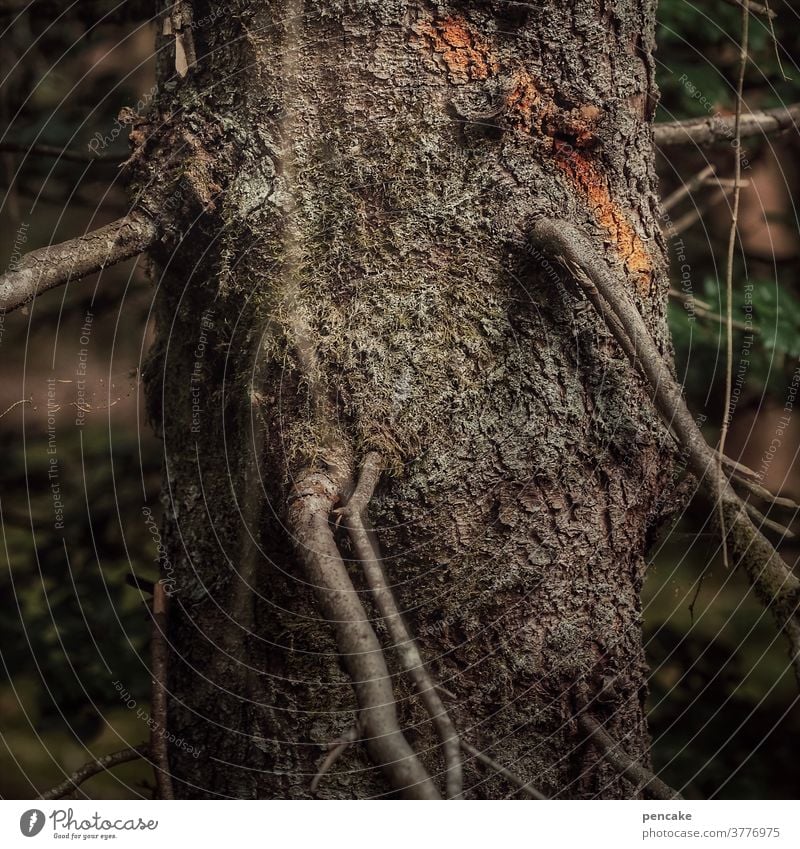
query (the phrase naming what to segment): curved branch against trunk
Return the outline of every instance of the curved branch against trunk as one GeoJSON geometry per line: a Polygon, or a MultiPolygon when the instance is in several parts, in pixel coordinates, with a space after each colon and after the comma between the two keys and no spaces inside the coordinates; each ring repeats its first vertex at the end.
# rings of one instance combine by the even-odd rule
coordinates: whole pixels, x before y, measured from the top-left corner
{"type": "MultiPolygon", "coordinates": [[[[655,144],[661,148],[682,145],[693,145],[704,147],[731,143],[735,136],[734,132],[735,116],[723,116],[711,115],[684,121],[666,122],[654,125],[653,130],[655,144]]],[[[797,127],[800,120],[800,104],[793,104],[787,107],[755,111],[741,115],[740,130],[740,137],[743,138],[773,133],[797,127]]]]}
{"type": "Polygon", "coordinates": [[[436,685],[423,660],[417,645],[403,618],[385,575],[377,539],[366,517],[366,511],[383,469],[383,461],[379,452],[370,452],[365,458],[357,485],[346,506],[335,511],[344,517],[356,556],[363,571],[377,607],[404,668],[412,680],[437,733],[442,742],[447,770],[446,795],[449,800],[459,797],[463,788],[463,773],[460,742],[455,726],[436,689],[436,685]]]}
{"type": "Polygon", "coordinates": [[[325,616],[335,631],[339,655],[352,680],[359,708],[360,722],[369,753],[387,777],[392,788],[409,799],[441,799],[435,785],[400,729],[391,679],[379,641],[350,578],[333,536],[330,513],[340,496],[340,486],[326,473],[310,472],[300,478],[290,499],[287,522],[308,581],[313,587],[325,616]]]}
{"type": "Polygon", "coordinates": [[[142,253],[156,241],[158,235],[155,223],[143,213],[133,212],[126,216],[80,237],[33,251],[27,254],[10,270],[0,277],[0,312],[6,313],[19,308],[47,290],[81,278],[142,253]]]}
{"type": "Polygon", "coordinates": [[[800,582],[776,550],[749,518],[746,506],[720,469],[716,453],[707,443],[684,401],[680,388],[657,348],[639,312],[607,264],[607,260],[574,225],[564,220],[542,218],[534,223],[532,237],[543,249],[565,261],[576,281],[600,314],[609,330],[649,385],[655,407],[680,444],[688,452],[688,463],[700,486],[713,505],[721,502],[732,549],[738,565],[743,567],[762,602],[772,610],[778,624],[790,640],[792,662],[800,684],[800,650],[798,616],[800,582]]]}

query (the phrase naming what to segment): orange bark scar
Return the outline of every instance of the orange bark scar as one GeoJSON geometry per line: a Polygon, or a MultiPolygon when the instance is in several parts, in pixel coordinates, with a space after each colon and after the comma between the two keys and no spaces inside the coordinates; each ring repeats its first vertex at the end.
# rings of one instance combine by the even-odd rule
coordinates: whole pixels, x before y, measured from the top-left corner
{"type": "MultiPolygon", "coordinates": [[[[628,275],[642,294],[648,294],[654,270],[648,249],[625,212],[612,196],[608,181],[592,153],[598,142],[595,132],[601,109],[591,104],[577,104],[571,108],[563,108],[540,86],[526,69],[518,67],[505,69],[510,82],[503,97],[502,123],[505,128],[546,143],[544,150],[552,154],[557,168],[563,173],[574,191],[585,200],[597,223],[607,233],[610,243],[615,246],[628,275]]],[[[490,79],[501,73],[501,64],[494,54],[493,46],[461,17],[452,17],[418,22],[413,28],[412,44],[437,56],[445,68],[451,83],[458,84],[490,79]]]]}
{"type": "Polygon", "coordinates": [[[471,80],[484,80],[498,71],[500,65],[492,58],[489,44],[460,17],[452,17],[442,20],[421,22],[415,29],[417,33],[434,53],[440,56],[446,67],[452,83],[465,83],[471,80]]]}
{"type": "Polygon", "coordinates": [[[515,129],[530,133],[536,124],[541,125],[547,113],[547,104],[542,98],[536,87],[532,78],[525,70],[521,70],[515,75],[512,88],[505,97],[505,103],[507,115],[515,129]]]}
{"type": "Polygon", "coordinates": [[[608,235],[611,241],[616,247],[628,275],[636,284],[641,294],[646,295],[649,291],[653,270],[649,251],[625,214],[613,199],[605,177],[591,160],[569,145],[555,141],[555,158],[556,164],[572,185],[587,201],[597,223],[608,235]]]}

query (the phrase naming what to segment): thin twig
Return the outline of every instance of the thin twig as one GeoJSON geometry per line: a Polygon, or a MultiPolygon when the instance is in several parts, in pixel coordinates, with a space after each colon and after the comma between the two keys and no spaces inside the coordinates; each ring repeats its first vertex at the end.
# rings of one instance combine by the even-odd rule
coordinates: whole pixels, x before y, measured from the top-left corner
{"type": "Polygon", "coordinates": [[[461,753],[456,728],[438,694],[434,680],[426,667],[416,643],[405,622],[386,579],[376,537],[366,517],[366,509],[373,494],[383,468],[383,461],[379,452],[370,452],[365,457],[355,490],[345,506],[334,511],[344,518],[353,546],[375,602],[404,668],[414,683],[425,708],[442,742],[447,772],[446,793],[448,799],[458,798],[463,788],[461,753]]]}
{"type": "Polygon", "coordinates": [[[72,162],[84,163],[97,161],[112,164],[119,164],[126,160],[128,156],[121,156],[72,150],[44,144],[28,144],[12,142],[0,142],[0,151],[22,154],[26,156],[34,156],[52,158],[72,162]]]}
{"type": "Polygon", "coordinates": [[[795,533],[785,526],[775,521],[768,518],[749,502],[745,502],[745,506],[748,513],[752,519],[759,527],[764,526],[779,534],[783,539],[792,539],[796,537],[795,533]]]}
{"type": "Polygon", "coordinates": [[[700,219],[713,208],[728,198],[731,189],[721,188],[720,192],[711,197],[706,203],[690,210],[671,224],[667,229],[666,234],[668,238],[673,238],[689,229],[694,223],[700,219]]]}
{"type": "Polygon", "coordinates": [[[33,251],[25,255],[11,270],[0,276],[0,314],[13,311],[49,289],[76,280],[142,253],[157,240],[157,229],[153,221],[143,213],[133,212],[127,216],[80,237],[33,251]]]}
{"type": "Polygon", "coordinates": [[[14,402],[4,411],[0,415],[0,419],[2,418],[18,406],[32,403],[32,399],[21,399],[14,402]]]}
{"type": "MultiPolygon", "coordinates": [[[[775,495],[770,491],[744,475],[734,472],[730,478],[756,496],[777,506],[792,510],[800,510],[800,505],[792,499],[775,495]]],[[[724,465],[727,460],[723,460],[724,465]]]]}
{"type": "Polygon", "coordinates": [[[749,519],[744,504],[720,469],[717,452],[708,445],[683,399],[680,388],[660,353],[636,307],[623,287],[605,257],[592,242],[567,220],[541,218],[534,223],[531,240],[555,258],[561,257],[615,339],[647,383],[656,409],[687,455],[688,466],[714,508],[720,499],[724,502],[725,521],[737,561],[745,570],[762,603],[771,610],[779,626],[789,637],[795,672],[800,685],[800,623],[797,618],[800,595],[800,582],[770,542],[749,519]]]}
{"type": "Polygon", "coordinates": [[[471,745],[462,739],[459,743],[465,752],[483,763],[518,787],[521,793],[532,799],[541,800],[546,800],[547,797],[540,792],[511,771],[480,750],[471,745]]]}
{"type": "MultiPolygon", "coordinates": [[[[727,252],[726,273],[726,356],[724,402],[718,449],[720,474],[722,474],[722,457],[725,453],[725,445],[732,415],[731,409],[733,360],[733,268],[740,201],[741,157],[740,149],[741,141],[741,121],[743,101],[743,87],[748,58],[749,24],[749,0],[742,0],[742,31],[739,70],[736,93],[736,106],[734,120],[734,142],[735,158],[733,204],[727,252]]],[[[721,531],[721,546],[725,568],[729,567],[724,510],[720,499],[718,515],[721,531]]]]}
{"type": "Polygon", "coordinates": [[[595,745],[604,759],[619,773],[634,783],[640,790],[649,792],[654,798],[668,800],[679,800],[683,798],[679,792],[670,787],[653,773],[628,755],[597,721],[583,712],[578,718],[578,723],[582,731],[595,745]]]}
{"type": "Polygon", "coordinates": [[[734,460],[726,455],[720,455],[722,459],[723,465],[729,468],[735,474],[734,477],[745,477],[755,481],[761,481],[761,475],[739,461],[734,460]]]}
{"type": "Polygon", "coordinates": [[[349,747],[360,739],[362,730],[358,721],[329,746],[329,750],[322,762],[310,785],[311,792],[316,792],[323,777],[327,774],[338,759],[349,747]]]}
{"type": "Polygon", "coordinates": [[[297,481],[289,501],[287,520],[299,558],[305,570],[307,580],[314,588],[325,616],[335,630],[338,652],[352,680],[368,750],[395,790],[413,799],[441,799],[440,795],[425,768],[406,740],[399,725],[391,679],[381,646],[352,582],[335,542],[329,520],[332,508],[338,502],[344,481],[334,472],[309,471],[297,481]]]}
{"type": "Polygon", "coordinates": [[[742,8],[747,8],[752,13],[766,16],[770,21],[778,15],[768,7],[757,2],[749,2],[749,4],[745,4],[744,0],[723,0],[729,5],[742,8]]]}
{"type": "MultiPolygon", "coordinates": [[[[712,146],[722,144],[730,144],[732,139],[735,116],[725,116],[713,115],[684,121],[666,122],[654,125],[653,130],[655,144],[661,148],[678,145],[712,146]]],[[[753,111],[741,116],[740,131],[740,138],[769,134],[796,127],[800,116],[800,104],[793,104],[787,107],[753,111]]]]}
{"type": "Polygon", "coordinates": [[[667,212],[673,208],[686,196],[690,194],[705,183],[715,172],[715,165],[709,164],[687,181],[680,186],[664,199],[661,204],[663,212],[667,212]]]}
{"type": "Polygon", "coordinates": [[[169,756],[167,739],[168,719],[168,668],[169,654],[167,636],[169,598],[163,581],[159,581],[154,584],[153,605],[153,624],[151,640],[152,683],[151,696],[152,719],[150,741],[150,750],[153,758],[156,783],[160,799],[174,799],[174,792],[169,764],[169,756]]]}
{"type": "MultiPolygon", "coordinates": [[[[696,300],[673,289],[669,289],[669,296],[675,300],[679,301],[689,308],[692,313],[698,317],[717,323],[724,323],[726,320],[724,316],[709,310],[696,300]]],[[[742,331],[749,331],[755,334],[760,332],[759,328],[750,326],[743,322],[735,320],[732,323],[733,327],[742,331]]]]}
{"type": "Polygon", "coordinates": [[[149,747],[145,742],[137,746],[124,749],[96,759],[91,760],[74,772],[64,781],[52,788],[41,793],[38,798],[42,800],[55,800],[63,798],[71,793],[81,784],[90,778],[121,764],[149,757],[149,747]]]}
{"type": "Polygon", "coordinates": [[[703,309],[707,310],[711,309],[711,305],[707,302],[703,301],[692,295],[680,291],[673,288],[670,288],[668,293],[670,297],[690,307],[700,307],[703,309]]]}
{"type": "MultiPolygon", "coordinates": [[[[774,20],[778,15],[770,9],[768,0],[765,0],[765,13],[768,18],[768,24],[776,60],[783,80],[788,82],[792,79],[786,75],[780,55],[780,50],[774,27],[774,20]]],[[[751,11],[757,4],[751,2],[750,5],[751,11]]]]}

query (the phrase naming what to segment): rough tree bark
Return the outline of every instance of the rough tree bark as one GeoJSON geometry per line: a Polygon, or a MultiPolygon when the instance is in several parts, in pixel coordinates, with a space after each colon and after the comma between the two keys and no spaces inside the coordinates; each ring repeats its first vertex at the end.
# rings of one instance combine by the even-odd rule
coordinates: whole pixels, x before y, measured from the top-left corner
{"type": "MultiPolygon", "coordinates": [[[[153,111],[134,126],[131,171],[136,204],[156,219],[163,238],[151,252],[158,291],[159,336],[145,374],[151,415],[164,444],[164,580],[171,582],[169,731],[201,752],[172,745],[169,755],[176,797],[357,798],[396,794],[364,745],[352,745],[311,793],[310,785],[327,746],[354,726],[357,707],[350,678],[287,527],[294,486],[312,473],[341,481],[343,498],[367,452],[378,451],[389,465],[368,508],[390,581],[429,668],[453,696],[447,706],[463,739],[548,796],[620,798],[640,792],[589,740],[577,717],[583,709],[639,763],[649,762],[640,601],[647,543],[668,499],[671,449],[639,379],[616,344],[561,271],[526,240],[536,216],[567,218],[593,239],[618,268],[661,350],[668,353],[664,245],[659,231],[652,142],[654,4],[650,0],[434,3],[399,0],[242,1],[194,4],[191,27],[171,19],[160,37],[162,82],[174,76],[176,44],[180,79],[163,85],[153,111]]],[[[377,621],[374,628],[386,646],[401,728],[440,789],[445,769],[440,741],[377,621]]],[[[514,795],[516,785],[467,754],[464,793],[469,798],[514,795]]],[[[376,616],[356,562],[349,565],[360,600],[376,616]]],[[[352,558],[344,527],[334,537],[352,558]]]]}

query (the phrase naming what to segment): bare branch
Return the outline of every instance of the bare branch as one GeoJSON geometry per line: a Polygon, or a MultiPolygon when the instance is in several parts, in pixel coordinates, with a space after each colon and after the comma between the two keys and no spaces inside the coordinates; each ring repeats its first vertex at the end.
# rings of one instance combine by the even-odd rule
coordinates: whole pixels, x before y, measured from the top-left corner
{"type": "MultiPolygon", "coordinates": [[[[731,477],[733,481],[742,486],[756,496],[777,506],[796,511],[800,509],[800,505],[792,499],[775,495],[770,491],[757,483],[744,474],[734,471],[731,477]]],[[[722,463],[727,466],[730,461],[728,457],[724,457],[722,463]]]]}
{"type": "Polygon", "coordinates": [[[720,192],[715,194],[705,203],[690,210],[673,222],[672,221],[666,231],[667,238],[673,238],[689,229],[695,222],[699,220],[708,212],[724,200],[728,198],[730,194],[730,188],[723,187],[720,192]]]}
{"type": "Polygon", "coordinates": [[[514,773],[503,766],[480,750],[474,747],[462,739],[460,744],[465,752],[483,763],[518,787],[523,794],[532,799],[541,800],[546,800],[546,797],[540,792],[514,773]]]}
{"type": "MultiPolygon", "coordinates": [[[[726,340],[725,380],[723,414],[718,445],[718,465],[721,476],[722,464],[731,417],[731,405],[733,374],[733,270],[741,191],[740,185],[742,166],[740,151],[744,79],[748,61],[749,25],[749,0],[743,0],[740,4],[742,16],[742,29],[739,70],[737,82],[733,145],[736,153],[735,160],[733,202],[727,251],[726,274],[726,313],[725,318],[726,340]]],[[[720,498],[718,518],[721,530],[721,546],[725,568],[728,568],[727,536],[723,506],[720,498]]]]}
{"type": "MultiPolygon", "coordinates": [[[[720,144],[730,144],[734,138],[735,115],[725,116],[714,115],[682,121],[666,122],[653,125],[654,141],[661,148],[678,145],[714,146],[720,144]]],[[[797,123],[800,118],[800,104],[793,104],[789,106],[750,112],[741,116],[740,131],[741,138],[769,134],[797,127],[797,123]]]]}
{"type": "Polygon", "coordinates": [[[732,459],[726,455],[722,455],[722,459],[723,465],[729,468],[735,477],[745,477],[757,482],[761,480],[761,475],[740,462],[732,459]]]}
{"type": "MultiPolygon", "coordinates": [[[[669,289],[669,297],[680,302],[698,317],[717,323],[722,323],[726,321],[725,317],[708,309],[704,302],[694,298],[679,291],[674,289],[669,289]]],[[[747,331],[757,334],[760,332],[759,328],[750,326],[744,322],[734,320],[731,325],[737,329],[743,331],[747,331]]]]}
{"type": "Polygon", "coordinates": [[[602,756],[615,770],[655,798],[667,800],[679,800],[683,798],[679,792],[671,788],[649,770],[633,759],[611,737],[598,722],[583,712],[578,718],[579,725],[584,734],[594,743],[602,756]]]}
{"type": "Polygon", "coordinates": [[[720,469],[716,451],[709,447],[683,399],[680,388],[657,348],[641,315],[609,266],[608,261],[576,227],[566,220],[542,218],[535,222],[531,236],[548,253],[564,260],[586,296],[595,307],[609,330],[648,384],[655,407],[682,447],[687,453],[688,465],[711,504],[715,506],[721,501],[735,561],[744,568],[761,602],[772,611],[780,629],[785,631],[792,644],[792,655],[796,675],[800,684],[800,645],[795,644],[795,635],[800,634],[797,618],[800,599],[800,582],[772,545],[748,517],[746,507],[720,469]]]}
{"type": "Polygon", "coordinates": [[[711,306],[709,303],[698,298],[693,295],[682,292],[673,288],[670,288],[668,293],[671,298],[680,302],[689,307],[694,307],[698,306],[706,310],[710,310],[711,306]]]}
{"type": "Polygon", "coordinates": [[[426,770],[406,740],[399,726],[391,680],[381,646],[352,582],[335,542],[329,520],[330,513],[340,496],[341,484],[328,473],[308,472],[298,480],[290,499],[287,520],[295,546],[309,582],[314,588],[325,616],[335,630],[339,654],[353,682],[366,744],[372,758],[379,765],[393,788],[410,799],[440,799],[440,795],[426,770]]]}
{"type": "Polygon", "coordinates": [[[151,641],[151,654],[152,674],[151,701],[152,719],[150,741],[150,750],[153,758],[156,783],[159,799],[174,799],[174,792],[169,764],[167,739],[168,683],[167,671],[169,654],[167,636],[169,597],[165,589],[164,582],[160,580],[154,584],[153,603],[153,623],[151,641]]]}
{"type": "MultiPolygon", "coordinates": [[[[754,14],[763,15],[771,20],[778,16],[777,14],[766,6],[756,2],[749,2],[747,5],[747,9],[754,14]]],[[[743,0],[723,0],[729,5],[736,7],[743,7],[744,3],[743,0]]]]}
{"type": "Polygon", "coordinates": [[[81,784],[90,778],[115,766],[143,758],[147,758],[149,754],[149,746],[143,743],[137,746],[124,749],[96,759],[91,760],[70,775],[66,780],[52,788],[43,792],[38,798],[42,800],[54,800],[63,798],[71,793],[81,784]]]}
{"type": "Polygon", "coordinates": [[[329,746],[329,750],[312,781],[310,787],[312,793],[316,791],[322,779],[329,771],[342,754],[354,743],[360,739],[362,730],[358,721],[329,746]]]}
{"type": "Polygon", "coordinates": [[[759,528],[764,527],[768,528],[782,537],[786,539],[793,539],[796,537],[795,533],[785,526],[775,521],[768,518],[749,502],[745,502],[745,506],[748,514],[754,522],[759,528]]]}
{"type": "Polygon", "coordinates": [[[365,458],[356,487],[346,506],[334,511],[344,517],[353,546],[379,612],[385,623],[394,647],[398,653],[403,667],[411,678],[442,742],[447,770],[447,783],[446,794],[448,799],[458,798],[463,788],[461,753],[457,731],[436,689],[436,684],[427,669],[415,641],[402,617],[395,598],[386,580],[377,539],[366,517],[366,509],[379,479],[383,466],[381,455],[371,451],[365,458]]]}
{"type": "Polygon", "coordinates": [[[98,161],[113,164],[119,164],[127,160],[126,156],[109,155],[101,152],[95,153],[61,148],[57,146],[42,144],[27,144],[7,141],[0,143],[0,152],[18,153],[27,156],[33,156],[51,158],[72,162],[85,163],[98,161]]]}
{"type": "Polygon", "coordinates": [[[13,311],[47,290],[81,278],[139,254],[152,245],[157,240],[157,229],[155,223],[147,216],[139,212],[132,212],[127,216],[80,237],[58,244],[39,249],[26,254],[16,266],[0,277],[0,314],[13,311]]]}
{"type": "Polygon", "coordinates": [[[690,194],[705,183],[715,172],[715,165],[709,164],[699,172],[680,186],[663,200],[661,205],[664,212],[667,212],[673,208],[686,196],[690,194]]]}

